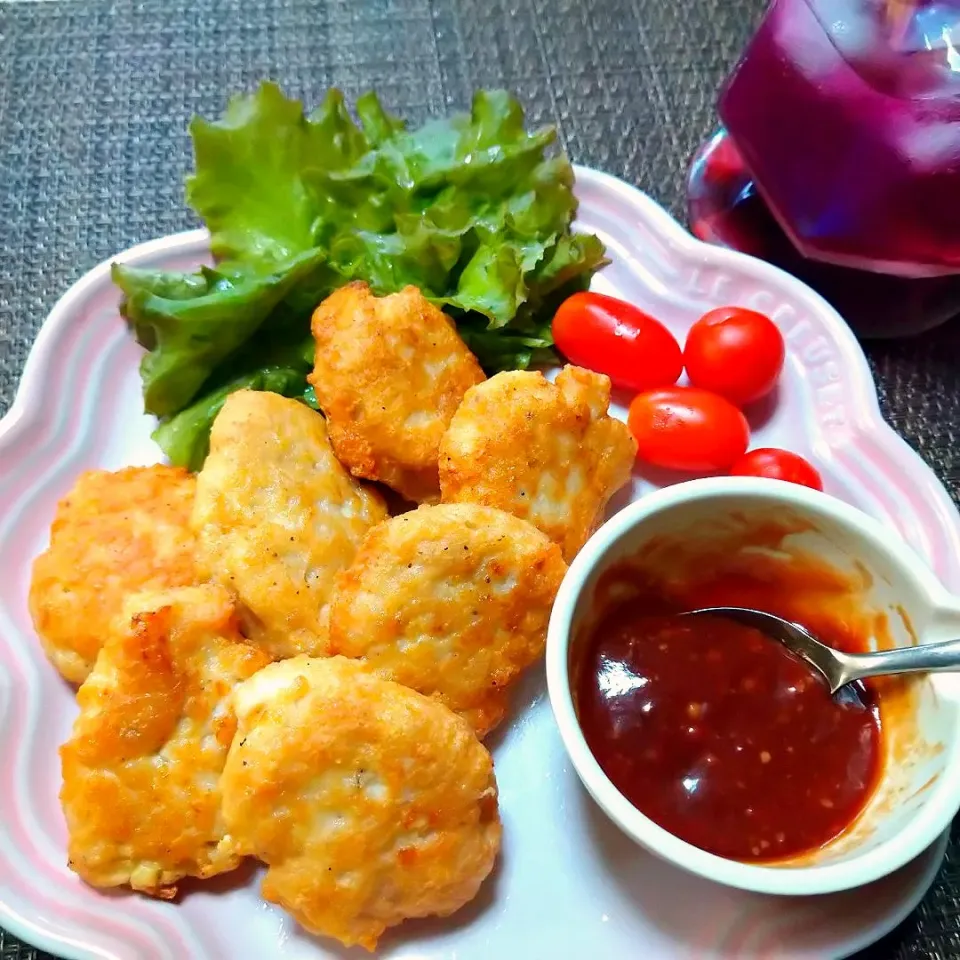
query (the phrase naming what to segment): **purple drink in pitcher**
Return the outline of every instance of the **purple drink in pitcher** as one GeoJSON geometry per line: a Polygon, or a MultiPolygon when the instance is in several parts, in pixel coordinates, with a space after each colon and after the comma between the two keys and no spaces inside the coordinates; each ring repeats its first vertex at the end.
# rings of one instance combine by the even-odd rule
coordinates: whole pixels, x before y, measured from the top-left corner
{"type": "Polygon", "coordinates": [[[712,139],[696,158],[691,175],[690,210],[693,229],[699,236],[759,255],[798,274],[823,292],[861,333],[908,334],[943,321],[960,308],[960,0],[775,0],[720,96],[719,112],[728,132],[712,139]]]}

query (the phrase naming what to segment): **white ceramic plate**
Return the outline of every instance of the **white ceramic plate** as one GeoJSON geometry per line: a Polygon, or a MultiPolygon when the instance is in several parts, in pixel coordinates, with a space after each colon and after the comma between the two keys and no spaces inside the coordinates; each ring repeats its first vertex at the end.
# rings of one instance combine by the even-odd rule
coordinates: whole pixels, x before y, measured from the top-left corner
{"type": "MultiPolygon", "coordinates": [[[[67,735],[76,709],[71,691],[44,661],[25,607],[31,560],[44,547],[54,507],[82,469],[154,463],[160,454],[150,440],[151,420],[142,414],[137,366],[141,354],[118,315],[107,263],[84,276],[52,310],[29,357],[14,407],[0,425],[0,820],[0,925],[48,951],[75,958],[317,958],[366,956],[308,936],[278,909],[260,901],[253,867],[194,888],[175,904],[88,889],[65,866],[65,829],[57,799],[60,779],[57,746],[67,735]]],[[[542,671],[536,670],[517,694],[512,720],[492,739],[506,836],[500,865],[475,902],[449,920],[408,923],[381,941],[381,955],[395,960],[623,957],[839,957],[860,949],[895,926],[921,898],[940,865],[946,838],[911,865],[867,889],[810,899],[769,898],[726,889],[668,867],[627,842],[587,797],[565,755],[545,695],[542,671]]],[[[733,302],[762,309],[781,324],[790,352],[778,398],[753,416],[756,445],[786,446],[810,457],[823,469],[828,490],[891,524],[928,560],[948,587],[960,591],[960,518],[934,475],[882,420],[868,366],[852,335],[833,309],[799,282],[758,261],[696,242],[648,197],[607,175],[579,169],[580,225],[601,235],[613,261],[594,287],[623,296],[663,319],[679,336],[707,308],[733,302]]],[[[157,267],[187,268],[206,255],[206,235],[198,231],[147,243],[119,256],[126,261],[157,267]]],[[[639,474],[613,507],[672,477],[639,474]]]]}

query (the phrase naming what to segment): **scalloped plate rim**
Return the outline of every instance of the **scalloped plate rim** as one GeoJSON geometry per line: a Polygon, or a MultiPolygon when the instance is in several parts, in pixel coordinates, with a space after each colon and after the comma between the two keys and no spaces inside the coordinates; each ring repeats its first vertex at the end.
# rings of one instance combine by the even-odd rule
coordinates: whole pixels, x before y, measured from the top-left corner
{"type": "MultiPolygon", "coordinates": [[[[960,553],[960,525],[956,507],[932,469],[882,417],[876,385],[865,356],[851,330],[831,305],[799,280],[774,266],[732,250],[711,246],[690,235],[665,209],[642,191],[610,174],[575,164],[578,185],[588,184],[617,194],[640,211],[650,227],[672,248],[684,257],[715,266],[727,265],[738,272],[766,278],[776,287],[787,290],[825,321],[845,360],[853,361],[844,396],[853,401],[856,414],[850,427],[857,433],[874,435],[891,458],[909,456],[914,470],[922,472],[936,509],[960,553]]],[[[45,319],[28,354],[12,405],[0,422],[0,460],[5,446],[22,430],[28,430],[44,406],[43,380],[52,361],[60,334],[70,320],[73,303],[90,288],[108,278],[113,262],[133,263],[173,251],[208,250],[209,233],[203,227],[141,242],[103,261],[84,273],[56,302],[45,319]]],[[[75,960],[104,957],[102,950],[38,928],[38,924],[0,904],[5,930],[42,950],[75,960]]],[[[922,899],[937,874],[949,839],[946,831],[927,852],[931,859],[911,895],[865,933],[857,951],[885,935],[902,922],[922,899]]]]}

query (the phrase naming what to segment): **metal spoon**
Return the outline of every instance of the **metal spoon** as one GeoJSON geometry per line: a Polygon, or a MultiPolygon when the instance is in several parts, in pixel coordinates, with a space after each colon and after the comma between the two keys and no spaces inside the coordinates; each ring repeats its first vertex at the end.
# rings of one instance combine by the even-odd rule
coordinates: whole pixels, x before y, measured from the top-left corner
{"type": "Polygon", "coordinates": [[[960,669],[960,640],[955,640],[863,654],[846,653],[823,644],[802,626],[769,613],[753,609],[736,607],[710,607],[687,612],[685,616],[705,616],[724,617],[754,628],[782,644],[805,661],[824,678],[832,695],[852,683],[870,677],[906,673],[955,671],[960,669]]]}

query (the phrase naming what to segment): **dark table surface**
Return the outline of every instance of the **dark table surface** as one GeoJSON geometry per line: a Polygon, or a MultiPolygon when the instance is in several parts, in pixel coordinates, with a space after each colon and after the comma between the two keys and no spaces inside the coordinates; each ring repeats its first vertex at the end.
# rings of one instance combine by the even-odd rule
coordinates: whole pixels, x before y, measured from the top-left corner
{"type": "MultiPolygon", "coordinates": [[[[29,346],[54,300],[91,265],[134,243],[194,225],[182,201],[182,180],[191,163],[185,125],[194,112],[216,115],[230,91],[252,87],[262,76],[276,78],[289,91],[314,104],[329,85],[341,86],[350,98],[373,86],[390,108],[413,121],[466,106],[477,86],[507,86],[523,99],[534,122],[556,121],[563,145],[574,161],[606,170],[637,185],[682,217],[684,168],[693,150],[714,125],[715,92],[763,9],[762,0],[382,0],[63,0],[0,3],[0,415],[10,405],[29,346]]],[[[960,344],[960,324],[954,323],[916,340],[865,345],[889,420],[933,467],[956,499],[960,493],[960,382],[953,359],[960,344]]],[[[955,828],[942,870],[920,908],[863,958],[960,957],[960,830],[955,828]]],[[[0,960],[30,960],[39,955],[0,930],[0,960]]]]}

